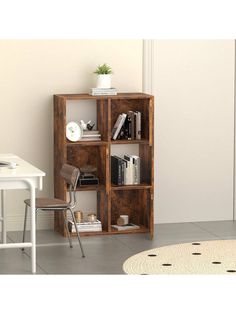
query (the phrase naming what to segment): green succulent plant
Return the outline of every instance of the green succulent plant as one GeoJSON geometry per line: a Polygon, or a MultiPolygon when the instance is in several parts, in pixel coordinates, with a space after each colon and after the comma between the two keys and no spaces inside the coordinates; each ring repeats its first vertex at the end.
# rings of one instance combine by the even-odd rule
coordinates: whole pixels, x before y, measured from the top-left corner
{"type": "Polygon", "coordinates": [[[98,66],[95,72],[94,73],[99,75],[100,74],[112,74],[112,70],[110,66],[109,66],[105,63],[103,64],[98,66]]]}

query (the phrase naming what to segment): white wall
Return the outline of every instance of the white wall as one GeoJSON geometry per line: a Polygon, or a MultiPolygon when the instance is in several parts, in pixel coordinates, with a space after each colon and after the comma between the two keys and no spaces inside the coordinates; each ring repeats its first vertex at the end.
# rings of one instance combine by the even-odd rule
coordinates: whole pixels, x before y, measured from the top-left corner
{"type": "Polygon", "coordinates": [[[155,119],[155,159],[156,163],[155,174],[156,191],[155,200],[155,221],[160,223],[171,222],[205,221],[212,220],[228,220],[233,219],[233,166],[234,132],[234,40],[155,40],[151,56],[154,67],[150,73],[152,81],[151,88],[156,98],[155,119]]]}
{"type": "MultiPolygon", "coordinates": [[[[233,142],[234,44],[233,40],[170,40],[162,41],[154,41],[156,48],[149,66],[154,62],[155,67],[151,68],[153,93],[156,97],[155,120],[155,154],[156,158],[155,177],[156,188],[155,199],[155,222],[171,222],[232,219],[233,212],[233,142]]],[[[113,85],[121,92],[142,91],[142,40],[0,40],[0,84],[1,88],[0,115],[0,153],[12,152],[28,160],[46,172],[47,176],[44,181],[44,191],[38,195],[53,196],[53,151],[52,128],[52,95],[56,93],[75,93],[86,92],[94,83],[93,69],[100,63],[107,62],[114,68],[113,85]]],[[[8,230],[21,230],[23,221],[23,199],[28,196],[26,191],[16,192],[7,192],[8,230]]],[[[39,228],[52,227],[52,217],[48,214],[41,214],[38,220],[39,228]]]]}
{"type": "MultiPolygon", "coordinates": [[[[121,92],[141,91],[142,87],[142,40],[0,40],[0,86],[1,90],[0,109],[0,153],[14,153],[27,160],[46,172],[47,176],[44,181],[44,191],[38,195],[52,196],[53,192],[53,140],[52,95],[58,93],[77,93],[88,92],[89,88],[95,85],[93,72],[98,64],[106,62],[112,66],[114,72],[112,84],[121,92]]],[[[8,230],[21,230],[23,223],[23,199],[28,195],[26,191],[9,191],[7,195],[7,216],[8,230]]],[[[52,227],[52,216],[44,213],[38,216],[38,228],[45,228],[52,227]]]]}

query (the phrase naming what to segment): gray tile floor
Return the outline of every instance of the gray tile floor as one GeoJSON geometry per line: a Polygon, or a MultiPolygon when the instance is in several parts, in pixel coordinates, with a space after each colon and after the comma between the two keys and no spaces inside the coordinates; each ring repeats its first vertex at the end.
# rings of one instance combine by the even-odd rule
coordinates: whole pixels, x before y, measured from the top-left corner
{"type": "MultiPolygon", "coordinates": [[[[218,221],[216,222],[180,223],[155,225],[155,235],[153,240],[150,240],[149,236],[145,234],[122,235],[87,237],[82,237],[86,258],[82,258],[81,253],[76,238],[73,238],[74,247],[71,249],[68,244],[67,239],[56,233],[51,230],[43,230],[37,231],[37,274],[123,274],[122,266],[124,261],[129,257],[139,252],[157,247],[179,243],[209,240],[226,239],[236,239],[236,222],[230,221],[218,221]]],[[[0,274],[31,274],[30,250],[26,249],[24,253],[19,249],[0,249],[0,274]]],[[[8,232],[8,242],[21,242],[22,232],[8,232]]]]}

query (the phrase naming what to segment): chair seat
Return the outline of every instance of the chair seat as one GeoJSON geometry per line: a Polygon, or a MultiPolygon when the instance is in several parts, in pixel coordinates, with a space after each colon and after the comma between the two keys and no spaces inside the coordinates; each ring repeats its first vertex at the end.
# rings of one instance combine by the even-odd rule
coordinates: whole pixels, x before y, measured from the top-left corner
{"type": "MultiPolygon", "coordinates": [[[[54,199],[46,198],[36,198],[35,202],[35,206],[38,210],[38,208],[45,209],[49,209],[53,210],[59,208],[66,208],[68,207],[68,203],[65,201],[59,199],[53,198],[54,199]]],[[[30,199],[27,199],[23,202],[29,206],[30,206],[30,199]]]]}

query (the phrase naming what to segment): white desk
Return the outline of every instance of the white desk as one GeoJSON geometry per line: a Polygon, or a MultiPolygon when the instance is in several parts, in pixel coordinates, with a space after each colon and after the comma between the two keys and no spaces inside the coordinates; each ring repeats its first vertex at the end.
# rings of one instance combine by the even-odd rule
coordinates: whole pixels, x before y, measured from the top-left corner
{"type": "Polygon", "coordinates": [[[36,273],[36,236],[35,213],[35,189],[42,190],[42,178],[46,174],[27,162],[21,159],[17,156],[12,154],[0,154],[0,161],[13,162],[17,163],[16,169],[11,169],[7,167],[0,167],[0,179],[1,201],[1,215],[0,220],[2,224],[2,244],[0,244],[0,249],[5,248],[16,248],[31,247],[31,257],[32,273],[36,273]],[[26,189],[30,191],[31,207],[31,242],[19,243],[7,243],[6,238],[6,220],[4,198],[4,190],[8,190],[10,189],[26,189]]]}

